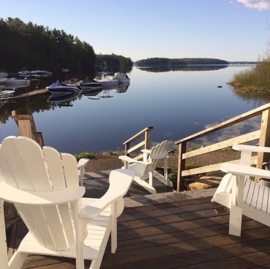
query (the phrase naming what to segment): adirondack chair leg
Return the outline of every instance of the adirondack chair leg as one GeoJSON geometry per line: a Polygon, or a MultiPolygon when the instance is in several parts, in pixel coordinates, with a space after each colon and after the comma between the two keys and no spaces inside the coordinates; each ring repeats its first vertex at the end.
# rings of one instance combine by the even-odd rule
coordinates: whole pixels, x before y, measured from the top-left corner
{"type": "Polygon", "coordinates": [[[3,266],[3,269],[7,269],[8,267],[8,258],[7,253],[6,236],[5,226],[4,213],[4,201],[2,200],[0,200],[0,254],[1,266],[3,266]]]}
{"type": "Polygon", "coordinates": [[[151,170],[149,173],[149,185],[152,186],[153,186],[153,173],[151,170]]]}
{"type": "Polygon", "coordinates": [[[97,259],[96,260],[92,260],[91,264],[89,268],[90,269],[99,269],[101,265],[105,250],[106,250],[106,246],[109,238],[110,233],[110,229],[107,229],[106,233],[105,234],[101,245],[99,250],[97,259]]]}
{"type": "Polygon", "coordinates": [[[167,157],[165,157],[164,160],[164,178],[167,182],[168,180],[168,174],[167,161],[167,157]]]}
{"type": "MultiPolygon", "coordinates": [[[[28,255],[27,253],[18,252],[18,251],[14,254],[13,255],[8,264],[8,269],[18,269],[22,267],[24,262],[28,255]]],[[[1,262],[2,264],[2,261],[1,262]]]]}
{"type": "MultiPolygon", "coordinates": [[[[75,217],[74,222],[76,234],[76,269],[84,269],[84,241],[83,232],[85,225],[84,221],[82,220],[79,221],[79,219],[75,217]]],[[[72,210],[74,215],[78,215],[78,209],[79,203],[81,206],[81,201],[79,202],[77,202],[73,205],[72,210]]]]}
{"type": "Polygon", "coordinates": [[[115,253],[117,248],[117,225],[116,210],[116,206],[117,206],[116,202],[111,205],[111,253],[115,253]]]}
{"type": "Polygon", "coordinates": [[[242,209],[239,207],[235,206],[230,209],[230,213],[229,230],[229,234],[237,236],[241,236],[242,217],[242,209]]]}
{"type": "Polygon", "coordinates": [[[138,177],[135,176],[133,180],[136,182],[148,191],[153,194],[156,194],[156,192],[155,188],[143,180],[142,180],[138,177]]]}

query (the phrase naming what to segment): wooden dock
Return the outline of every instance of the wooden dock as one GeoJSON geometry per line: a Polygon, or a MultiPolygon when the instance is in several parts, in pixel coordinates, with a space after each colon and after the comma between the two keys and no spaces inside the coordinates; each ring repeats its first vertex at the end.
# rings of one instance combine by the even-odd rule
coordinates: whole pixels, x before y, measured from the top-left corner
{"type": "Polygon", "coordinates": [[[46,88],[44,89],[40,89],[28,92],[20,95],[7,97],[0,98],[0,100],[5,100],[9,99],[7,100],[21,98],[32,96],[33,96],[46,93],[50,92],[46,89],[46,88]]]}
{"type": "MultiPolygon", "coordinates": [[[[159,269],[182,268],[196,269],[215,268],[221,269],[242,268],[270,268],[270,228],[248,218],[243,217],[243,228],[241,237],[228,235],[228,226],[229,216],[223,207],[216,203],[212,203],[209,197],[166,203],[161,203],[144,206],[126,208],[118,221],[118,246],[116,254],[110,254],[110,244],[107,247],[101,268],[134,269],[159,269]]],[[[48,257],[34,255],[28,257],[23,267],[25,269],[35,268],[50,269],[75,269],[75,261],[71,259],[48,257]]],[[[18,245],[26,230],[22,222],[13,225],[9,250],[10,255],[18,245]]],[[[85,268],[89,268],[90,261],[85,263],[85,268]]]]}

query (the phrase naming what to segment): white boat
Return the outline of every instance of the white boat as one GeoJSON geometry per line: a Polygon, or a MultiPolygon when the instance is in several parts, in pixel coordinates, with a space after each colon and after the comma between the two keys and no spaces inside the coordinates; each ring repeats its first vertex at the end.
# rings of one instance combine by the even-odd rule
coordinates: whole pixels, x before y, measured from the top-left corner
{"type": "Polygon", "coordinates": [[[31,81],[29,79],[25,79],[9,78],[1,78],[0,80],[1,84],[4,84],[6,88],[19,88],[26,87],[30,86],[31,81]]]}
{"type": "Polygon", "coordinates": [[[15,91],[13,90],[4,90],[0,91],[0,98],[5,98],[9,97],[13,95],[15,91]]]}
{"type": "Polygon", "coordinates": [[[8,77],[8,73],[6,72],[0,72],[0,78],[4,78],[8,77]]]}
{"type": "Polygon", "coordinates": [[[46,87],[47,90],[53,94],[58,95],[68,94],[73,93],[79,93],[79,88],[75,86],[69,86],[63,83],[62,83],[57,82],[53,83],[49,86],[46,87]]]}
{"type": "Polygon", "coordinates": [[[44,77],[51,76],[52,74],[52,72],[51,71],[39,70],[33,70],[32,72],[31,70],[31,75],[33,76],[40,77],[44,77]]]}
{"type": "Polygon", "coordinates": [[[129,83],[130,81],[130,79],[126,73],[124,73],[118,72],[114,74],[113,79],[115,79],[119,81],[119,83],[129,83]]]}
{"type": "Polygon", "coordinates": [[[69,80],[63,81],[63,83],[69,86],[74,86],[79,87],[83,81],[84,80],[75,80],[77,79],[74,80],[73,79],[69,80]]]}
{"type": "Polygon", "coordinates": [[[118,85],[118,80],[113,78],[114,77],[109,74],[111,73],[105,72],[100,72],[94,79],[94,81],[101,83],[102,83],[103,87],[105,86],[106,87],[111,86],[118,85]]]}
{"type": "Polygon", "coordinates": [[[23,76],[28,77],[26,76],[31,76],[31,71],[25,70],[27,69],[22,69],[22,70],[18,72],[19,76],[23,76]]]}
{"type": "Polygon", "coordinates": [[[80,85],[80,88],[83,90],[89,90],[87,91],[99,89],[101,90],[103,86],[102,83],[98,82],[90,82],[84,81],[86,82],[82,82],[80,85]]]}

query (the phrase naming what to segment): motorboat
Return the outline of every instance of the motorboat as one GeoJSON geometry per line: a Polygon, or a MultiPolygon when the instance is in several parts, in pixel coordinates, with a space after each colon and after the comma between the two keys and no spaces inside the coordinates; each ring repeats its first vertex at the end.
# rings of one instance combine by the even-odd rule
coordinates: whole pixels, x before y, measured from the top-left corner
{"type": "Polygon", "coordinates": [[[63,83],[69,86],[74,86],[79,87],[83,81],[84,80],[79,80],[75,78],[76,79],[71,79],[63,81],[63,83]]]}
{"type": "Polygon", "coordinates": [[[25,70],[27,69],[23,69],[17,73],[19,74],[17,75],[21,76],[25,76],[26,77],[31,76],[31,71],[25,70]]]}
{"type": "Polygon", "coordinates": [[[45,77],[53,75],[52,74],[52,73],[51,71],[39,70],[35,70],[31,71],[31,76],[41,77],[45,77]]]}
{"type": "Polygon", "coordinates": [[[74,106],[71,103],[71,101],[74,101],[78,95],[80,93],[78,92],[74,92],[70,93],[61,95],[57,95],[53,94],[49,97],[47,101],[56,105],[63,106],[74,106]]]}
{"type": "Polygon", "coordinates": [[[103,87],[118,85],[118,80],[113,78],[113,76],[109,74],[111,73],[105,72],[100,72],[94,79],[94,81],[101,83],[103,86],[103,87]]]}
{"type": "Polygon", "coordinates": [[[6,98],[12,96],[13,96],[13,95],[15,91],[16,90],[3,90],[1,91],[0,92],[0,98],[6,98]]]}
{"type": "Polygon", "coordinates": [[[89,91],[98,89],[101,90],[103,86],[103,84],[99,82],[90,82],[84,81],[86,82],[82,82],[80,85],[80,88],[85,91],[89,91]]]}
{"type": "Polygon", "coordinates": [[[26,87],[30,86],[31,80],[27,79],[8,78],[1,78],[0,80],[1,84],[4,84],[7,89],[19,88],[26,87]]]}
{"type": "Polygon", "coordinates": [[[0,72],[0,78],[4,78],[8,77],[8,73],[3,71],[4,72],[0,72]]]}
{"type": "Polygon", "coordinates": [[[117,81],[120,83],[129,83],[130,81],[130,79],[126,73],[124,73],[118,72],[114,74],[113,79],[119,80],[117,81]]]}
{"type": "Polygon", "coordinates": [[[50,92],[55,95],[63,95],[71,93],[79,93],[79,88],[75,86],[70,86],[66,84],[58,82],[54,82],[56,83],[53,83],[49,86],[46,87],[46,89],[50,92]]]}

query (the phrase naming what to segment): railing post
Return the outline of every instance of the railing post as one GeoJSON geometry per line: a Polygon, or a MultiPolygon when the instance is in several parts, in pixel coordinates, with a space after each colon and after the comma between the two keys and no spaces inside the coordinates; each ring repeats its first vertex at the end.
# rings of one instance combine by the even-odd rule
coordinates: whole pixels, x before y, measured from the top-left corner
{"type": "Polygon", "coordinates": [[[38,143],[39,143],[42,148],[44,145],[44,141],[41,132],[38,132],[37,133],[34,119],[30,110],[26,109],[27,110],[16,110],[12,111],[12,116],[16,123],[19,129],[19,135],[22,136],[28,137],[34,140],[38,143]]]}
{"type": "Polygon", "coordinates": [[[145,135],[145,149],[150,149],[150,143],[151,139],[150,141],[150,135],[151,129],[149,130],[150,129],[146,130],[145,135]]]}
{"type": "MultiPolygon", "coordinates": [[[[262,111],[261,128],[259,143],[259,146],[266,147],[270,147],[270,129],[267,127],[270,127],[270,109],[269,109],[262,111]]],[[[261,152],[262,153],[258,153],[257,162],[257,166],[258,168],[262,168],[262,163],[265,162],[269,162],[270,160],[270,154],[265,153],[261,152]]]]}
{"type": "MultiPolygon", "coordinates": [[[[125,147],[125,155],[129,157],[130,153],[136,150],[141,149],[150,149],[151,144],[150,141],[150,134],[153,127],[147,127],[141,131],[123,143],[125,147]],[[131,146],[131,142],[132,143],[136,140],[143,137],[144,135],[144,140],[141,142],[140,142],[133,146],[131,146]]],[[[143,157],[142,154],[137,156],[134,159],[138,160],[142,158],[143,157]]]]}
{"type": "Polygon", "coordinates": [[[128,153],[129,147],[129,143],[126,143],[125,146],[125,155],[128,156],[129,154],[128,153]]]}
{"type": "Polygon", "coordinates": [[[186,142],[183,142],[179,144],[179,148],[178,165],[178,169],[177,186],[177,192],[185,190],[184,189],[184,178],[182,176],[182,172],[185,168],[185,163],[186,163],[185,159],[182,159],[182,156],[185,152],[186,154],[186,142]]]}

